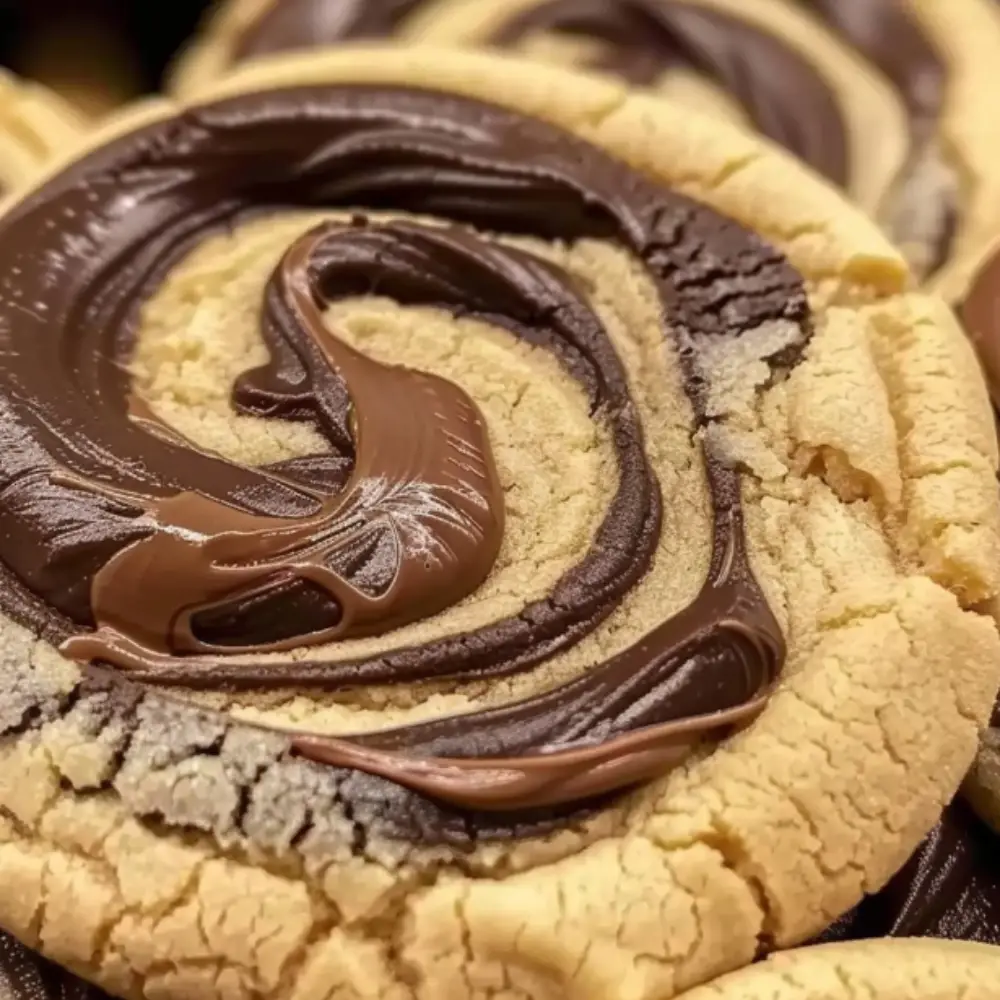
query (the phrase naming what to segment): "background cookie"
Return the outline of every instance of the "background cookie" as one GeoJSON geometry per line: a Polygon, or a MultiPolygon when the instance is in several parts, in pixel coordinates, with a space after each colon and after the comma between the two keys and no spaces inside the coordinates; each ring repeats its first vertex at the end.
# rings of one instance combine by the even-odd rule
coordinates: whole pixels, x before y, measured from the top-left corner
{"type": "MultiPolygon", "coordinates": [[[[905,291],[908,274],[885,240],[859,215],[787,158],[738,131],[614,85],[527,63],[431,50],[355,50],[261,67],[181,113],[167,104],[95,138],[95,152],[59,171],[0,219],[0,242],[21,269],[21,290],[60,270],[59,292],[24,318],[11,288],[0,289],[34,362],[21,370],[8,426],[26,434],[3,454],[46,470],[7,465],[4,513],[20,543],[3,553],[25,602],[5,610],[0,724],[0,923],[21,939],[120,994],[185,997],[327,995],[340,984],[371,996],[657,999],[811,935],[880,885],[934,823],[970,762],[990,708],[1000,649],[992,621],[975,609],[998,593],[999,517],[988,401],[971,353],[948,309],[905,291]],[[407,363],[457,383],[484,415],[503,488],[506,528],[493,570],[468,598],[388,634],[283,650],[288,620],[336,629],[321,595],[258,589],[197,619],[172,615],[165,582],[216,586],[216,562],[168,575],[169,563],[207,531],[175,484],[219,459],[238,461],[239,505],[263,504],[269,490],[350,475],[351,454],[302,419],[322,367],[293,335],[328,286],[362,297],[330,304],[339,335],[375,358],[407,363]],[[640,657],[631,681],[657,675],[644,646],[733,599],[668,685],[595,689],[610,656],[640,657]],[[560,582],[622,553],[626,573],[650,558],[578,631],[544,631],[580,592],[560,582]],[[553,774],[530,725],[503,726],[529,702],[534,726],[592,725],[553,774]],[[520,670],[494,672],[481,636],[506,614],[498,647],[520,670]],[[428,676],[434,658],[458,653],[480,676],[428,676]],[[106,363],[148,290],[124,369],[106,363]],[[476,713],[471,764],[453,713],[476,713]],[[386,724],[432,757],[408,764],[386,724]],[[129,514],[138,494],[174,532],[129,514]],[[84,669],[59,653],[100,655],[114,670],[84,669]],[[717,690],[689,682],[715,663],[727,679],[717,690]],[[387,302],[357,276],[382,267],[387,302]],[[478,296],[458,317],[431,304],[478,296]],[[148,577],[133,557],[161,544],[148,577]],[[303,241],[328,203],[334,224],[303,241]],[[97,435],[82,455],[65,444],[70,435],[97,435]],[[298,206],[261,219],[250,205],[298,206]],[[550,326],[571,336],[543,351],[550,326]]],[[[386,541],[368,539],[344,572],[377,594],[386,541]]],[[[473,412],[452,464],[489,484],[473,412]]]]}
{"type": "Polygon", "coordinates": [[[0,194],[8,193],[21,186],[39,172],[39,168],[54,156],[75,143],[82,134],[83,126],[76,114],[60,99],[39,85],[20,80],[0,70],[0,194]]]}
{"type": "Polygon", "coordinates": [[[985,231],[1000,218],[993,154],[999,135],[978,95],[988,89],[1000,52],[1000,19],[991,0],[961,0],[945,5],[932,0],[614,0],[386,0],[364,4],[351,0],[232,0],[220,9],[178,70],[177,86],[188,90],[245,60],[288,50],[382,35],[405,41],[513,46],[538,59],[608,70],[675,99],[757,128],[842,187],[881,223],[906,253],[918,275],[948,295],[953,280],[949,264],[981,243],[985,231]]]}
{"type": "Polygon", "coordinates": [[[859,944],[816,947],[774,956],[762,963],[685,994],[685,1000],[851,1000],[869,996],[887,1000],[986,1000],[994,995],[996,978],[1000,969],[1000,950],[979,945],[917,942],[867,942],[859,944]]]}
{"type": "Polygon", "coordinates": [[[104,994],[30,951],[9,935],[0,933],[0,996],[5,1000],[86,1000],[103,1000],[104,994]]]}

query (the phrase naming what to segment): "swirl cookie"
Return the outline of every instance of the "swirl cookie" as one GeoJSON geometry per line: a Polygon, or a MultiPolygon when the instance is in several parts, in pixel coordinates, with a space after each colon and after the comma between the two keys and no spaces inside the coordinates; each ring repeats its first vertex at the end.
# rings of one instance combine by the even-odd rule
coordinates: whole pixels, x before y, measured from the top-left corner
{"type": "Polygon", "coordinates": [[[220,9],[179,69],[177,84],[185,91],[248,59],[283,51],[382,35],[406,41],[515,47],[535,58],[610,71],[667,96],[752,127],[786,147],[845,190],[882,225],[906,253],[917,275],[947,294],[952,283],[949,263],[973,249],[1000,217],[1000,195],[993,166],[998,130],[977,96],[990,86],[1000,53],[1000,19],[991,0],[760,0],[365,0],[231,0],[220,9]]]}
{"type": "Polygon", "coordinates": [[[685,1000],[856,1000],[863,997],[876,997],[880,1000],[989,1000],[996,995],[996,982],[1000,969],[1000,949],[967,944],[900,941],[814,947],[773,956],[765,962],[724,977],[711,984],[685,994],[685,1000]]]}
{"type": "Polygon", "coordinates": [[[935,822],[970,764],[998,682],[1000,639],[982,608],[1000,590],[1000,519],[990,407],[970,346],[941,302],[906,292],[907,268],[867,220],[782,153],[725,124],[569,71],[469,53],[371,48],[250,68],[190,104],[153,106],[107,130],[0,216],[0,316],[10,340],[1,371],[0,553],[5,569],[0,721],[0,927],[119,996],[485,998],[659,1000],[819,932],[893,874],[935,822]]]}
{"type": "Polygon", "coordinates": [[[60,98],[40,85],[20,80],[0,69],[0,196],[20,187],[35,175],[44,163],[78,140],[83,131],[82,122],[60,98]]]}

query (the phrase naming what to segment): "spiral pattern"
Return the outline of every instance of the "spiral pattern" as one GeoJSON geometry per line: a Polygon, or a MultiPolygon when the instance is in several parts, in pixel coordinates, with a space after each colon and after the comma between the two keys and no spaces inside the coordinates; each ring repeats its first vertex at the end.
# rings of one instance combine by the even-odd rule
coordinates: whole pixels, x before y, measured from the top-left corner
{"type": "Polygon", "coordinates": [[[0,287],[0,322],[7,344],[0,371],[5,446],[0,464],[3,561],[16,578],[4,609],[63,642],[63,651],[108,676],[157,685],[335,688],[362,683],[499,677],[521,672],[582,640],[648,570],[662,527],[660,494],[624,371],[602,322],[568,273],[529,252],[486,240],[484,227],[560,240],[611,239],[639,259],[659,297],[665,338],[674,344],[703,450],[713,532],[707,580],[695,600],[626,649],[550,690],[479,712],[349,738],[296,734],[299,752],[337,766],[358,768],[465,808],[524,809],[578,802],[633,784],[683,759],[695,741],[719,736],[755,717],[775,680],[785,645],[746,557],[738,472],[712,445],[712,428],[726,416],[724,386],[751,349],[777,371],[794,363],[811,330],[802,282],[781,256],[735,224],[664,189],[585,143],[538,121],[453,96],[395,88],[292,88],[220,102],[111,142],[38,190],[0,222],[5,277],[0,287]],[[383,634],[435,612],[476,588],[490,570],[502,524],[502,499],[489,454],[489,431],[462,390],[444,380],[366,358],[322,326],[324,304],[376,288],[405,305],[427,305],[487,321],[551,354],[579,386],[613,444],[619,483],[590,549],[541,602],[528,602],[516,617],[372,657],[344,661],[326,653],[344,636],[383,634]],[[249,468],[198,447],[156,416],[133,391],[127,367],[137,308],[167,269],[208,232],[274,206],[351,206],[350,224],[326,224],[292,244],[266,289],[261,323],[271,361],[237,379],[232,398],[237,410],[309,423],[322,434],[329,450],[275,466],[249,468]],[[450,223],[373,222],[361,210],[403,210],[450,223]],[[294,648],[293,658],[258,656],[294,648]]]}

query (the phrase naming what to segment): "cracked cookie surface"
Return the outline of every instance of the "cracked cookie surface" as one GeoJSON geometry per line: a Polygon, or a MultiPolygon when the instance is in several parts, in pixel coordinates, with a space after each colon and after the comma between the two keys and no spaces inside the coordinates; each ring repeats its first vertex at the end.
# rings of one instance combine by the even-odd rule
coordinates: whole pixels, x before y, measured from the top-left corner
{"type": "MultiPolygon", "coordinates": [[[[327,329],[375,363],[407,365],[461,388],[483,416],[504,498],[503,537],[485,579],[449,605],[385,632],[252,654],[215,648],[246,632],[274,644],[273,614],[206,617],[154,650],[131,616],[147,613],[103,600],[116,593],[106,548],[75,565],[110,583],[88,602],[56,573],[31,579],[64,612],[37,630],[38,592],[3,625],[0,924],[47,955],[119,995],[657,1000],[751,961],[762,950],[805,941],[881,884],[931,827],[959,784],[991,705],[1000,643],[979,610],[998,590],[999,519],[989,404],[970,350],[949,312],[937,301],[904,291],[909,276],[900,258],[860,215],[778,153],[739,131],[603,81],[483,55],[371,49],[247,69],[183,111],[165,103],[95,138],[95,152],[59,169],[0,222],[32,227],[69,191],[112,199],[101,203],[111,233],[142,236],[141,225],[179,204],[163,193],[195,174],[185,156],[213,165],[212,206],[238,210],[190,245],[160,219],[150,253],[179,252],[118,277],[102,266],[79,287],[91,291],[80,335],[113,337],[123,286],[142,286],[140,311],[123,367],[95,381],[95,408],[124,385],[134,400],[132,425],[156,429],[147,465],[127,468],[133,482],[178,443],[242,472],[302,484],[319,454],[323,476],[344,475],[318,425],[252,372],[267,372],[268,336],[289,329],[281,303],[313,280],[327,329]],[[750,713],[695,745],[672,718],[637,716],[661,774],[580,797],[577,770],[559,771],[560,800],[507,762],[485,781],[443,786],[436,753],[467,774],[468,749],[457,746],[452,718],[474,712],[502,749],[527,729],[491,728],[507,709],[585,683],[602,666],[642,644],[671,616],[697,605],[705,580],[738,563],[739,536],[715,567],[713,485],[736,482],[756,614],[771,616],[786,651],[777,683],[756,664],[767,648],[756,618],[719,655],[746,667],[750,713]],[[647,565],[605,615],[528,665],[483,677],[421,676],[410,651],[513,620],[581,566],[634,468],[645,469],[663,503],[647,565]],[[440,255],[500,263],[475,286],[486,304],[500,274],[564,297],[540,327],[602,330],[582,379],[579,348],[525,338],[532,311],[454,310],[440,255]],[[475,146],[517,122],[517,135],[547,137],[544,152],[517,158],[519,176],[475,146]],[[386,155],[407,131],[384,130],[401,101],[415,137],[399,170],[367,176],[366,141],[386,155]],[[596,157],[615,179],[575,215],[578,194],[553,181],[596,157]],[[503,211],[468,229],[483,169],[504,182],[503,211]],[[387,724],[429,765],[421,778],[385,750],[387,724]],[[68,637],[101,642],[101,657],[133,677],[80,665],[68,637]],[[323,116],[362,106],[366,131],[333,137],[323,116]],[[351,261],[391,268],[377,295],[358,285],[351,261]],[[522,191],[544,177],[551,216],[543,223],[522,191]],[[300,201],[276,185],[296,142],[300,201]],[[241,385],[285,410],[232,406],[241,385]],[[435,159],[434,183],[477,182],[450,194],[426,183],[421,156],[435,159]],[[354,155],[350,172],[323,175],[324,157],[354,155]],[[653,212],[621,215],[643,191],[656,190],[653,212]],[[344,293],[334,302],[321,278],[334,265],[344,293]],[[286,263],[289,247],[307,247],[309,272],[286,263]],[[466,124],[466,102],[502,100],[466,124]],[[325,755],[352,753],[353,769],[322,763],[325,755]],[[467,798],[484,785],[509,807],[467,798]],[[268,683],[233,691],[265,665],[268,683]],[[254,193],[254,214],[229,199],[254,193]],[[682,237],[688,226],[719,256],[682,237]],[[342,684],[347,662],[365,683],[342,684]],[[447,142],[470,147],[448,160],[447,142]]],[[[646,763],[609,721],[573,752],[616,748],[601,774],[646,763]]],[[[20,479],[8,482],[6,516],[45,528],[34,507],[14,502],[20,479]]],[[[629,555],[642,547],[654,497],[628,540],[629,555]]],[[[121,506],[104,505],[90,524],[121,524],[121,506]]],[[[33,410],[17,415],[38,441],[54,425],[32,426],[33,410]]],[[[85,244],[63,244],[64,261],[88,258],[85,244]]],[[[77,479],[47,473],[50,487],[79,490],[77,479]]],[[[308,622],[318,605],[291,605],[308,622]]],[[[59,315],[31,316],[31,323],[60,324],[59,315]]]]}

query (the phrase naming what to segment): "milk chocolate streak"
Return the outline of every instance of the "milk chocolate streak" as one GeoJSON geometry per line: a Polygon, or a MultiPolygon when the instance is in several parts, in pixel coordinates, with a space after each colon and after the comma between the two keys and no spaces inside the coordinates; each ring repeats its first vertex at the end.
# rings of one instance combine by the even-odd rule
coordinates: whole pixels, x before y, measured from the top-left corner
{"type": "MultiPolygon", "coordinates": [[[[48,182],[0,220],[0,554],[21,585],[4,589],[4,607],[85,660],[95,657],[148,684],[281,686],[511,673],[570,646],[606,616],[647,567],[661,527],[659,490],[644,457],[642,434],[613,345],[571,277],[552,264],[479,236],[463,224],[552,238],[615,240],[642,262],[662,297],[665,332],[679,355],[697,430],[708,426],[712,371],[702,368],[698,345],[781,321],[798,332],[774,364],[793,364],[811,329],[802,281],[781,255],[742,228],[648,180],[585,142],[523,115],[449,95],[417,90],[344,85],[289,88],[207,105],[117,139],[48,182]],[[391,424],[414,418],[406,395],[429,389],[455,413],[468,404],[455,386],[366,360],[321,327],[319,311],[336,294],[380,293],[489,320],[552,350],[590,394],[594,415],[609,425],[620,458],[620,486],[593,549],[544,602],[510,621],[363,662],[263,663],[243,651],[324,640],[406,574],[361,524],[358,544],[344,551],[327,538],[364,475],[377,466],[401,481],[440,483],[440,453],[457,425],[418,416],[436,431],[410,467],[396,453],[391,424]],[[234,405],[247,411],[309,421],[325,434],[331,451],[278,467],[251,470],[200,450],[136,405],[125,369],[138,308],[170,266],[205,234],[261,211],[323,205],[396,209],[452,219],[451,229],[404,223],[323,227],[293,245],[266,290],[261,324],[273,358],[234,386],[234,405]],[[282,635],[260,635],[259,619],[285,625],[282,635]]],[[[760,712],[784,656],[783,638],[747,562],[738,472],[705,451],[705,476],[712,504],[712,552],[707,581],[694,602],[629,649],[557,689],[505,707],[347,739],[295,734],[300,753],[342,767],[360,769],[466,809],[517,810],[586,800],[661,773],[701,739],[718,738],[760,712]]],[[[463,533],[479,575],[488,561],[489,519],[476,503],[460,512],[480,530],[463,533]]],[[[382,630],[440,603],[432,594],[427,606],[363,618],[365,630],[382,630]]],[[[479,432],[469,409],[461,455],[479,432]]],[[[470,485],[487,479],[479,449],[470,485]]]]}

